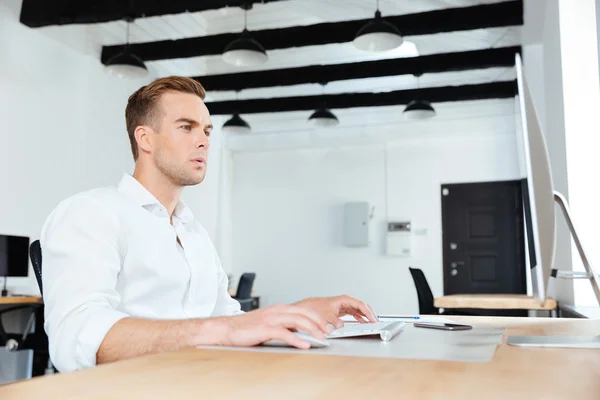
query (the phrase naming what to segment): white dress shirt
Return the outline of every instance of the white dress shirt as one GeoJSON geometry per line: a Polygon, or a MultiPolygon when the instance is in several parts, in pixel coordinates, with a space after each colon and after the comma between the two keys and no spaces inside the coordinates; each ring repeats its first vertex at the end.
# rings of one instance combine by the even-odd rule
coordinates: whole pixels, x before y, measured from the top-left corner
{"type": "Polygon", "coordinates": [[[130,175],[125,174],[118,187],[102,188],[78,194],[60,203],[47,219],[42,230],[41,239],[43,270],[43,292],[45,307],[45,329],[48,335],[51,360],[59,371],[70,371],[95,365],[97,351],[106,334],[115,323],[126,316],[151,319],[181,319],[240,314],[240,304],[229,296],[227,276],[222,269],[218,255],[206,231],[194,218],[190,210],[181,201],[174,210],[172,226],[167,211],[152,194],[130,175]]]}

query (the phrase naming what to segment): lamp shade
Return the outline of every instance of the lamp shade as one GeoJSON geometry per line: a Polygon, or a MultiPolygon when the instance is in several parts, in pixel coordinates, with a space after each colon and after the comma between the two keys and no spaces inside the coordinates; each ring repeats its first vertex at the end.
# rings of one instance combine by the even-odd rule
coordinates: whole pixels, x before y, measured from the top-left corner
{"type": "Polygon", "coordinates": [[[411,120],[421,120],[431,118],[435,116],[436,114],[435,110],[432,106],[428,101],[420,100],[412,100],[406,107],[403,113],[405,118],[411,120]]]}
{"type": "Polygon", "coordinates": [[[126,48],[124,51],[116,55],[107,61],[105,65],[105,69],[108,74],[112,76],[116,76],[120,78],[143,78],[149,73],[142,59],[136,55],[132,53],[126,48]]]}
{"type": "Polygon", "coordinates": [[[236,113],[229,120],[224,123],[223,127],[223,131],[230,133],[239,133],[243,134],[251,132],[251,128],[249,124],[236,113]]]}
{"type": "Polygon", "coordinates": [[[236,39],[226,46],[223,56],[224,61],[235,66],[252,66],[264,64],[268,60],[268,56],[263,46],[256,40],[252,38],[247,30],[245,29],[239,38],[236,39]]]}
{"type": "Polygon", "coordinates": [[[380,52],[394,49],[403,43],[403,39],[398,29],[392,24],[383,19],[379,10],[377,10],[375,14],[375,18],[360,29],[357,34],[353,42],[356,47],[361,50],[373,52],[380,52]]]}
{"type": "Polygon", "coordinates": [[[309,121],[312,125],[320,127],[328,127],[337,125],[339,122],[338,118],[329,110],[325,108],[319,108],[309,117],[309,121]]]}

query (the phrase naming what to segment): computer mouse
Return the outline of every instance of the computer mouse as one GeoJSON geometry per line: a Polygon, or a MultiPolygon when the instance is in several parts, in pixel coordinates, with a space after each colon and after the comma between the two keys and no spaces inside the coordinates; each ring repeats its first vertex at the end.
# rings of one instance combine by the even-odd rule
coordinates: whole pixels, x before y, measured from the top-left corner
{"type": "MultiPolygon", "coordinates": [[[[303,340],[309,342],[311,348],[319,348],[328,347],[330,344],[330,342],[326,340],[321,340],[312,336],[310,333],[298,331],[292,333],[294,334],[303,340]]],[[[280,347],[295,347],[291,345],[286,342],[279,340],[270,340],[261,344],[265,346],[280,347]]]]}

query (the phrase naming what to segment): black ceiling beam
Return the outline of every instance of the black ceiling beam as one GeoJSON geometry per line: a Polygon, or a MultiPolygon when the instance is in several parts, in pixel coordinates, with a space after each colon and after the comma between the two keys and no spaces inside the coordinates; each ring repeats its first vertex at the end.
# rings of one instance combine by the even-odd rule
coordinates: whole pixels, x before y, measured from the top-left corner
{"type": "Polygon", "coordinates": [[[227,6],[232,7],[239,7],[248,3],[265,3],[284,0],[171,0],[167,1],[157,0],[140,0],[133,2],[129,0],[23,0],[20,17],[20,22],[30,27],[40,27],[53,25],[100,23],[121,20],[131,17],[136,18],[150,17],[188,12],[199,12],[223,8],[227,6]]]}
{"type": "MultiPolygon", "coordinates": [[[[385,16],[386,20],[396,25],[404,36],[423,35],[447,32],[523,25],[523,5],[522,0],[513,1],[468,7],[452,8],[421,13],[395,16],[385,16]]],[[[349,42],[353,40],[358,30],[370,20],[359,20],[262,30],[252,32],[253,38],[257,40],[268,50],[349,42]]],[[[213,55],[221,54],[227,45],[239,36],[239,32],[208,36],[131,44],[130,49],[145,61],[213,55]]],[[[102,63],[124,50],[124,45],[103,46],[101,59],[102,63]]]]}
{"type": "Polygon", "coordinates": [[[425,88],[377,93],[351,93],[295,97],[209,102],[205,104],[212,115],[227,115],[237,112],[243,114],[300,111],[312,110],[325,103],[330,109],[339,109],[361,107],[376,107],[383,106],[404,105],[415,99],[425,99],[433,103],[501,98],[507,98],[514,97],[517,93],[517,81],[513,80],[481,84],[425,88]]]}
{"type": "Polygon", "coordinates": [[[316,65],[304,67],[226,74],[201,76],[193,77],[198,81],[209,91],[240,90],[254,88],[285,86],[315,83],[325,83],[344,80],[403,75],[408,74],[417,75],[425,73],[434,73],[498,67],[513,67],[515,62],[515,54],[521,52],[521,46],[506,47],[462,52],[445,53],[415,57],[350,63],[331,65],[316,65]]]}

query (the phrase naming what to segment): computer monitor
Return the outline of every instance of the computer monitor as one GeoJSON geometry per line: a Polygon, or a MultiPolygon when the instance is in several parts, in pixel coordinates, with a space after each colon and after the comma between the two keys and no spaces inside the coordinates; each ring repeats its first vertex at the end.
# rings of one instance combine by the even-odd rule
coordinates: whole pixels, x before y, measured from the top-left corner
{"type": "Polygon", "coordinates": [[[516,110],[520,118],[517,124],[517,141],[519,154],[525,216],[526,233],[534,294],[544,300],[547,294],[545,289],[550,277],[577,279],[582,278],[589,279],[599,303],[600,303],[600,286],[598,281],[597,274],[584,250],[572,220],[567,202],[563,195],[553,190],[553,186],[549,156],[545,141],[524,73],[520,55],[516,53],[515,60],[519,98],[519,105],[516,110]],[[554,268],[553,263],[555,248],[556,227],[555,220],[555,202],[559,205],[585,268],[586,272],[561,271],[554,268]]]}
{"type": "MultiPolygon", "coordinates": [[[[550,277],[582,278],[589,279],[600,304],[600,287],[595,271],[586,255],[572,220],[566,199],[559,193],[553,190],[552,178],[548,151],[532,98],[523,71],[521,57],[517,53],[515,60],[519,97],[517,111],[519,118],[517,124],[517,139],[522,183],[526,233],[534,294],[545,300],[547,294],[545,289],[550,277]],[[560,207],[585,268],[585,272],[558,271],[553,265],[556,232],[555,215],[555,202],[560,207]]],[[[562,336],[509,336],[508,341],[509,345],[535,347],[600,348],[600,336],[588,337],[562,336]]]]}
{"type": "Polygon", "coordinates": [[[556,234],[553,185],[548,152],[537,115],[523,72],[520,56],[517,53],[515,63],[516,67],[519,99],[518,99],[516,131],[517,145],[523,197],[528,255],[531,272],[533,294],[545,301],[546,295],[545,286],[548,281],[553,264],[556,234]]]}
{"type": "Polygon", "coordinates": [[[0,278],[7,277],[28,277],[29,255],[29,250],[30,238],[28,237],[3,235],[0,235],[0,278]]]}

